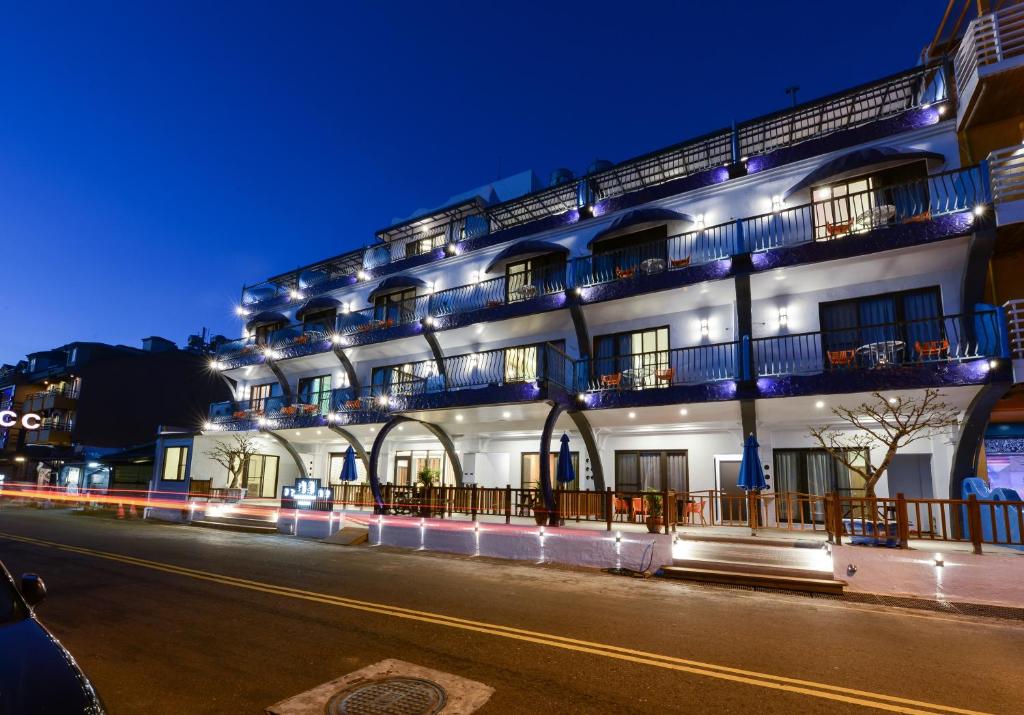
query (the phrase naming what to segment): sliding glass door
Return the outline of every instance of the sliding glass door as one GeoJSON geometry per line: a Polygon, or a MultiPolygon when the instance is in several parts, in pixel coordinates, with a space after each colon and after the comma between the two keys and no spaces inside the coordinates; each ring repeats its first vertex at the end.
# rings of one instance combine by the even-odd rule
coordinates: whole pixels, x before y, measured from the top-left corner
{"type": "Polygon", "coordinates": [[[638,492],[650,489],[661,491],[666,488],[678,492],[688,492],[688,475],[687,452],[683,450],[616,450],[615,455],[615,490],[626,492],[638,492]]]}

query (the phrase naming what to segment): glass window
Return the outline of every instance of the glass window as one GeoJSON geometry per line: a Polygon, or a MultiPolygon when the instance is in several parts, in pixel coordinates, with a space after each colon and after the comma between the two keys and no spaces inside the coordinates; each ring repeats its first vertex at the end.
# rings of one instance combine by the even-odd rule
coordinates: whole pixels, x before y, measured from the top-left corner
{"type": "Polygon", "coordinates": [[[509,348],[504,351],[504,360],[505,364],[504,383],[521,383],[536,380],[538,376],[537,363],[537,350],[536,346],[509,348]]]}
{"type": "Polygon", "coordinates": [[[406,257],[410,257],[427,253],[436,248],[444,246],[446,242],[445,233],[442,231],[430,236],[418,239],[410,240],[405,247],[405,253],[406,257]]]}
{"type": "Polygon", "coordinates": [[[667,371],[670,367],[669,344],[669,330],[667,326],[640,331],[600,336],[595,339],[595,378],[603,384],[602,376],[618,377],[617,387],[638,389],[671,383],[674,376],[669,376],[667,371]]]}
{"type": "Polygon", "coordinates": [[[185,446],[177,446],[173,447],[166,447],[164,451],[164,455],[162,475],[162,479],[166,481],[180,481],[184,480],[189,456],[189,447],[185,446]]]}
{"type": "MultiPolygon", "coordinates": [[[[540,452],[523,452],[521,456],[521,483],[523,489],[540,489],[540,452]]],[[[558,489],[578,490],[580,481],[579,464],[579,451],[570,451],[575,479],[569,483],[561,483],[556,480],[557,469],[558,451],[554,450],[549,453],[552,487],[558,489]]]]}
{"type": "MultiPolygon", "coordinates": [[[[329,454],[328,465],[328,479],[330,484],[342,484],[346,483],[341,480],[341,474],[344,463],[345,453],[341,452],[333,452],[329,454]]],[[[361,483],[365,483],[367,478],[362,460],[357,457],[355,461],[356,467],[356,472],[358,478],[356,482],[348,482],[354,484],[361,483]]]]}
{"type": "Polygon", "coordinates": [[[410,288],[374,297],[374,319],[380,321],[389,321],[393,324],[402,324],[410,322],[415,319],[417,294],[415,288],[410,288]]]}
{"type": "MultiPolygon", "coordinates": [[[[863,496],[865,480],[862,475],[852,470],[823,449],[774,449],[775,489],[777,494],[794,494],[821,497],[833,492],[848,496],[863,496]]],[[[824,521],[824,503],[820,500],[790,500],[781,498],[777,500],[780,519],[788,521],[824,521]]],[[[866,471],[869,465],[869,453],[865,450],[847,450],[847,460],[866,471]]]]}
{"type": "Polygon", "coordinates": [[[273,389],[274,383],[264,383],[266,384],[255,385],[251,386],[250,390],[249,405],[250,409],[261,412],[266,411],[267,401],[271,396],[273,389]]]}
{"type": "Polygon", "coordinates": [[[688,492],[688,471],[687,452],[683,450],[616,450],[615,455],[615,490],[626,492],[637,492],[652,489],[660,491],[666,488],[678,492],[688,492]]]}
{"type": "Polygon", "coordinates": [[[279,464],[279,457],[275,455],[252,454],[246,466],[245,475],[246,493],[247,497],[275,498],[279,464]]]}
{"type": "Polygon", "coordinates": [[[395,463],[395,483],[399,485],[414,485],[419,483],[419,474],[425,469],[431,470],[435,475],[435,486],[450,485],[453,481],[448,471],[447,457],[444,451],[428,450],[405,450],[396,452],[395,463]]]}
{"type": "Polygon", "coordinates": [[[327,414],[331,408],[331,375],[323,375],[319,376],[299,379],[298,392],[299,401],[305,405],[314,405],[318,407],[321,414],[327,414]]]}
{"type": "Polygon", "coordinates": [[[330,332],[334,330],[336,318],[336,310],[329,309],[303,315],[303,328],[304,332],[330,332]]]}

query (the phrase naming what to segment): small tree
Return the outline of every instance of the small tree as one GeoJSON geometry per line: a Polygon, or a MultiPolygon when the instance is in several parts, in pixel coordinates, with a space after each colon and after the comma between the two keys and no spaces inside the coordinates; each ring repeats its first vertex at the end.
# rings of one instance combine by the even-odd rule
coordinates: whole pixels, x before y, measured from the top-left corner
{"type": "Polygon", "coordinates": [[[959,410],[943,401],[944,396],[937,389],[928,388],[922,397],[898,397],[886,398],[877,392],[873,393],[873,401],[864,403],[852,409],[840,406],[832,409],[834,415],[857,431],[851,432],[838,430],[833,426],[812,427],[809,434],[830,455],[865,480],[865,494],[874,497],[874,488],[898,451],[909,444],[929,436],[931,432],[957,425],[959,410]],[[878,445],[887,451],[878,465],[870,467],[869,461],[859,465],[851,457],[851,451],[868,449],[878,445]]]}
{"type": "Polygon", "coordinates": [[[256,446],[254,441],[245,435],[233,435],[229,441],[219,441],[205,454],[210,458],[227,469],[229,474],[228,489],[242,488],[244,476],[251,457],[256,453],[256,446]]]}

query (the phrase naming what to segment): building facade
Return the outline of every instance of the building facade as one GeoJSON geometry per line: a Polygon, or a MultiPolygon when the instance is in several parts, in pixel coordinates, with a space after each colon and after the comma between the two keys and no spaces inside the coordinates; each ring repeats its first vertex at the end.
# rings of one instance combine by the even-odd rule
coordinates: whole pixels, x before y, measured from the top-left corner
{"type": "Polygon", "coordinates": [[[144,488],[150,479],[154,438],[161,420],[171,418],[186,422],[201,419],[209,403],[230,395],[223,383],[208,373],[208,351],[195,343],[188,349],[179,349],[173,342],[155,336],[142,340],[142,348],[91,342],[76,342],[29,355],[16,365],[8,365],[0,374],[0,410],[39,415],[39,428],[27,430],[20,421],[0,429],[0,472],[8,481],[44,481],[50,484],[86,488],[144,488]],[[149,444],[149,465],[144,471],[125,461],[115,468],[104,456],[144,444],[149,444]]]}
{"type": "MultiPolygon", "coordinates": [[[[375,244],[247,287],[239,304],[242,338],[223,344],[209,367],[231,386],[232,399],[212,405],[206,422],[193,439],[177,434],[157,456],[155,489],[202,481],[225,486],[227,471],[208,457],[213,444],[245,433],[259,451],[245,478],[248,498],[275,498],[302,475],[338,485],[344,452],[350,444],[359,456],[359,480],[369,482],[379,500],[379,484],[411,484],[426,469],[448,483],[530,488],[553,478],[552,454],[568,434],[577,478],[570,488],[734,492],[743,437],[756,433],[774,492],[861,492],[860,477],[816,447],[809,429],[836,421],[831,407],[853,407],[880,392],[885,398],[912,397],[936,387],[960,413],[960,423],[911,445],[895,459],[876,491],[924,497],[958,495],[959,481],[976,472],[989,409],[1014,381],[1008,322],[1002,307],[993,303],[985,284],[1000,222],[1012,202],[993,201],[992,187],[1002,180],[987,162],[964,163],[958,146],[956,77],[951,63],[942,60],[617,164],[598,162],[582,177],[559,169],[544,188],[530,175],[517,177],[518,196],[493,185],[378,232],[375,244]]],[[[855,459],[878,464],[879,449],[864,449],[855,459]]]]}

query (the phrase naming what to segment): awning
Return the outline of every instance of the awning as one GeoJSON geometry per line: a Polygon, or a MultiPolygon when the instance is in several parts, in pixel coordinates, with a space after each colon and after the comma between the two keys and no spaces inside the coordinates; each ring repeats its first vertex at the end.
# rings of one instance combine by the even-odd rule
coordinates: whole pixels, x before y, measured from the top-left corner
{"type": "Polygon", "coordinates": [[[569,254],[569,249],[563,245],[551,242],[536,240],[524,240],[511,245],[502,250],[488,265],[485,272],[489,273],[494,271],[513,259],[547,254],[558,253],[565,255],[569,254]]]}
{"type": "Polygon", "coordinates": [[[942,154],[929,151],[883,146],[857,150],[843,155],[824,163],[813,170],[788,190],[783,197],[785,199],[797,192],[836,176],[865,167],[885,163],[904,163],[915,160],[930,160],[942,163],[946,160],[942,154]]]}
{"type": "Polygon", "coordinates": [[[308,300],[295,314],[295,320],[303,320],[307,314],[330,310],[337,311],[341,306],[341,302],[329,296],[320,296],[308,300]]]}
{"type": "Polygon", "coordinates": [[[271,311],[263,311],[252,316],[246,323],[246,329],[250,330],[258,326],[279,323],[286,324],[289,322],[288,318],[280,313],[271,311]]]}
{"type": "Polygon", "coordinates": [[[695,224],[695,219],[687,214],[664,208],[641,208],[624,213],[613,220],[609,226],[594,236],[588,243],[588,248],[612,234],[631,226],[648,223],[676,221],[682,221],[695,224]]]}
{"type": "Polygon", "coordinates": [[[410,288],[428,288],[427,283],[420,279],[412,276],[399,274],[385,279],[369,294],[368,299],[371,303],[377,295],[394,291],[410,288]]]}

